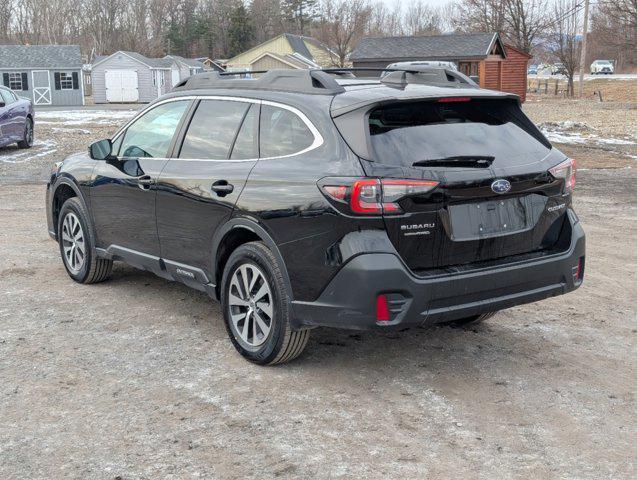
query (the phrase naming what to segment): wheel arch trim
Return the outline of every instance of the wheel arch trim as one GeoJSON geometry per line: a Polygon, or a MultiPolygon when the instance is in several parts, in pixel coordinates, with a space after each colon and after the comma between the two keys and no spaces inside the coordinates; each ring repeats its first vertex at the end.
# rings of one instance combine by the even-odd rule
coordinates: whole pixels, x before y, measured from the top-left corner
{"type": "MultiPolygon", "coordinates": [[[[293,293],[290,280],[285,262],[281,253],[276,243],[270,234],[260,225],[256,222],[246,218],[241,217],[234,218],[225,223],[215,234],[213,241],[212,251],[213,265],[213,272],[217,272],[219,249],[227,235],[237,229],[244,229],[258,236],[273,253],[280,265],[284,281],[290,300],[293,300],[293,293]]],[[[215,278],[215,281],[220,287],[221,281],[215,278]]]]}
{"type": "MultiPolygon", "coordinates": [[[[93,224],[93,220],[91,217],[91,210],[84,194],[78,184],[74,181],[73,177],[66,175],[57,177],[50,191],[50,197],[48,201],[48,208],[49,208],[52,220],[54,219],[53,202],[56,194],[61,186],[67,186],[73,190],[77,197],[81,200],[85,207],[89,216],[90,223],[89,227],[94,234],[93,224]]],[[[54,237],[57,241],[57,222],[52,222],[52,226],[54,230],[54,237]]]]}

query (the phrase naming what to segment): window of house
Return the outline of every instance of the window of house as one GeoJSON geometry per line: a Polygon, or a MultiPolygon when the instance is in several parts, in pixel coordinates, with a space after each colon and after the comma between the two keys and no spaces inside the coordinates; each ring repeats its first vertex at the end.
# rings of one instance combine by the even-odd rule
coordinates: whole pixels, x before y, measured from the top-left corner
{"type": "Polygon", "coordinates": [[[64,72],[60,72],[60,89],[63,90],[73,90],[73,78],[71,73],[64,72]]]}
{"type": "Polygon", "coordinates": [[[8,85],[11,90],[18,91],[22,91],[23,89],[22,77],[22,73],[10,73],[8,74],[9,80],[9,85],[8,85]]]}

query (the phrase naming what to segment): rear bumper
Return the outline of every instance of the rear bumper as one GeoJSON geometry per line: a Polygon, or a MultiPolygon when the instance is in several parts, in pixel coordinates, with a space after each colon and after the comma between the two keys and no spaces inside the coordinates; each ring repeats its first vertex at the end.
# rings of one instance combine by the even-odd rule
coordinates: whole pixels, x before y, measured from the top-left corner
{"type": "Polygon", "coordinates": [[[582,281],[576,277],[577,266],[585,254],[585,234],[574,214],[569,216],[572,223],[572,234],[570,247],[567,251],[538,259],[460,273],[449,274],[425,278],[414,276],[396,255],[389,253],[360,254],[347,263],[331,281],[316,301],[310,302],[294,301],[293,307],[295,327],[322,326],[352,329],[399,328],[449,321],[499,310],[567,293],[579,287],[582,281]],[[392,313],[390,322],[376,322],[376,296],[386,293],[392,313]]]}

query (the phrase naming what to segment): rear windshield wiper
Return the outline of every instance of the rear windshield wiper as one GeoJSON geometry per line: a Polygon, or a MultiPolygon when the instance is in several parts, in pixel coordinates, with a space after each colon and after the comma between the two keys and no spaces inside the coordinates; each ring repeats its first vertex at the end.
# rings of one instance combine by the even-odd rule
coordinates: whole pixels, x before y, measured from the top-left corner
{"type": "Polygon", "coordinates": [[[418,161],[413,163],[412,166],[420,167],[421,166],[446,166],[453,167],[476,168],[486,168],[491,165],[495,157],[491,156],[480,156],[466,155],[464,156],[453,156],[437,159],[427,159],[418,161]]]}

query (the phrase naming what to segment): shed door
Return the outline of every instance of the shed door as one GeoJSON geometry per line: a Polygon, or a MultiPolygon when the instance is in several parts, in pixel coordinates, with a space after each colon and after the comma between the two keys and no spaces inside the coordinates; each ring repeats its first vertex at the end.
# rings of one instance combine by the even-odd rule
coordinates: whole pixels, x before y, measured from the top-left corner
{"type": "Polygon", "coordinates": [[[32,70],[33,96],[33,103],[36,105],[51,105],[52,103],[51,88],[49,70],[32,70]]]}
{"type": "Polygon", "coordinates": [[[179,83],[180,79],[180,73],[178,68],[173,67],[171,70],[171,75],[172,85],[173,87],[179,83]]]}
{"type": "Polygon", "coordinates": [[[106,98],[107,102],[136,102],[139,100],[138,79],[138,75],[136,71],[126,70],[109,70],[105,72],[105,78],[106,98]]]}

